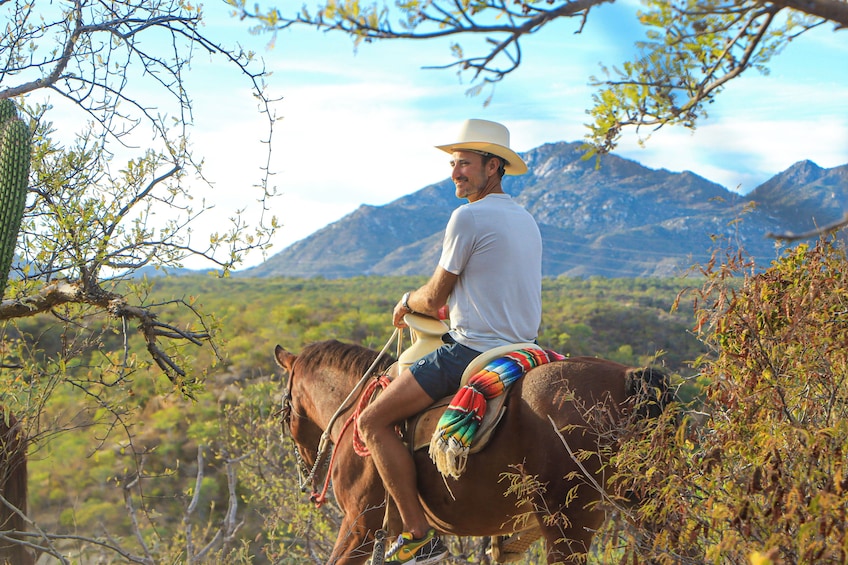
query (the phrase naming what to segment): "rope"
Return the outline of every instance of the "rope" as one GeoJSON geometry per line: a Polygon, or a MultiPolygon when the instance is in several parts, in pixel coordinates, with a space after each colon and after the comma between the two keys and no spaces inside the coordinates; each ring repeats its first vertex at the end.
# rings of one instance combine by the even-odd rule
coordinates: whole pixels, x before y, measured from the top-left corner
{"type": "Polygon", "coordinates": [[[395,328],[391,336],[370,366],[356,385],[350,392],[347,397],[334,414],[329,421],[325,430],[320,439],[318,451],[319,455],[323,452],[330,440],[332,428],[337,420],[344,411],[348,409],[349,405],[362,386],[369,378],[381,357],[383,356],[399,333],[399,329],[395,328]]]}
{"type": "Polygon", "coordinates": [[[381,375],[371,382],[363,394],[360,398],[359,405],[346,424],[349,425],[351,421],[355,422],[353,440],[354,451],[361,457],[366,457],[371,454],[361,437],[359,425],[359,417],[362,411],[369,403],[378,386],[382,389],[386,388],[390,382],[386,375],[381,375]]]}
{"type": "MultiPolygon", "coordinates": [[[[371,455],[361,438],[358,425],[358,420],[362,410],[367,406],[372,396],[375,392],[378,386],[382,389],[386,388],[390,382],[389,378],[385,375],[380,375],[372,380],[364,390],[357,407],[353,414],[347,419],[340,432],[338,441],[340,443],[350,425],[354,424],[354,433],[352,441],[354,447],[354,451],[361,457],[365,457],[371,455]]],[[[326,500],[326,494],[328,490],[331,479],[331,473],[338,451],[334,449],[332,453],[322,490],[318,493],[313,492],[311,498],[316,507],[320,507],[326,500]]]]}
{"type": "MultiPolygon", "coordinates": [[[[325,430],[320,439],[316,459],[316,465],[312,471],[313,475],[317,467],[317,464],[329,444],[331,431],[334,424],[343,411],[347,409],[349,404],[362,386],[370,377],[379,360],[385,353],[391,344],[399,334],[399,329],[395,328],[391,336],[366,372],[331,418],[325,430]]],[[[367,387],[360,398],[359,404],[355,412],[345,423],[339,435],[339,444],[348,426],[359,416],[362,409],[366,406],[367,402],[363,403],[363,399],[370,398],[378,384],[384,389],[390,381],[387,376],[381,375],[373,380],[367,387]]],[[[312,492],[310,499],[318,509],[326,500],[326,494],[329,488],[334,463],[338,451],[333,448],[321,493],[312,492]]],[[[358,428],[355,428],[354,443],[354,448],[357,453],[362,455],[357,449],[357,440],[368,453],[358,433],[358,428]]]]}

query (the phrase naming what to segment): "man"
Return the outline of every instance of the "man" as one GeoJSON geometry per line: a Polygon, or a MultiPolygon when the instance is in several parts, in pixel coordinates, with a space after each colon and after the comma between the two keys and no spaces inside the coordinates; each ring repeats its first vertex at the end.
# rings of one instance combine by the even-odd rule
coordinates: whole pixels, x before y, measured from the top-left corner
{"type": "Polygon", "coordinates": [[[422,287],[405,294],[393,310],[393,325],[404,328],[403,315],[414,312],[436,317],[440,307],[448,304],[451,329],[443,338],[446,344],[404,370],[360,416],[359,429],[388,492],[398,506],[404,531],[387,553],[386,563],[436,564],[447,556],[447,549],[430,526],[418,497],[414,462],[409,452],[395,432],[395,425],[425,409],[436,400],[456,392],[464,369],[480,352],[511,343],[534,342],[541,320],[541,236],[537,225],[531,215],[502,190],[501,179],[504,174],[517,175],[527,172],[527,165],[509,147],[509,132],[502,124],[477,119],[466,121],[462,126],[458,142],[437,147],[451,155],[452,178],[457,197],[469,200],[453,212],[447,226],[440,260],[430,280],[422,287]]]}

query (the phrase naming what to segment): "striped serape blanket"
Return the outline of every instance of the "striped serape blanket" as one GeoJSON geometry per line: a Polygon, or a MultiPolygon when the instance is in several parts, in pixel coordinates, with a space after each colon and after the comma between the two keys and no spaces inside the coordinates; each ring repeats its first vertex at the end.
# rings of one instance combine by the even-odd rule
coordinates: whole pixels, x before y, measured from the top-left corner
{"type": "Polygon", "coordinates": [[[514,351],[492,361],[469,378],[466,385],[457,392],[439,421],[430,443],[429,454],[442,475],[458,478],[464,471],[473,440],[485,414],[487,401],[504,393],[507,387],[533,368],[549,362],[565,359],[566,357],[556,352],[539,348],[527,348],[514,351]]]}

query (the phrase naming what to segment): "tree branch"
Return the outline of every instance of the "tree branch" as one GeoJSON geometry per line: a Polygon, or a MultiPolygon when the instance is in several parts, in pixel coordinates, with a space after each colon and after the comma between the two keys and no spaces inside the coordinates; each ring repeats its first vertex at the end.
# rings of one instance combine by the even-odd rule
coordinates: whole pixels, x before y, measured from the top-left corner
{"type": "Polygon", "coordinates": [[[767,232],[766,237],[778,240],[787,241],[794,241],[819,237],[831,233],[848,226],[848,213],[846,213],[842,219],[829,225],[819,228],[798,234],[791,232],[786,232],[782,234],[767,232]]]}
{"type": "Polygon", "coordinates": [[[82,294],[81,284],[78,282],[56,281],[42,287],[37,294],[21,298],[8,299],[0,301],[0,320],[33,316],[40,313],[46,312],[60,305],[80,301],[82,294]]]}
{"type": "Polygon", "coordinates": [[[836,29],[842,29],[848,27],[848,3],[843,0],[772,0],[772,4],[783,7],[789,8],[795,10],[836,23],[836,29]]]}
{"type": "Polygon", "coordinates": [[[0,302],[0,320],[32,316],[49,311],[64,304],[85,304],[101,308],[115,318],[124,320],[133,318],[139,322],[138,328],[154,361],[169,378],[173,382],[182,388],[186,372],[172,358],[159,347],[159,339],[164,338],[188,341],[197,346],[211,339],[211,334],[205,328],[201,331],[182,330],[172,325],[157,321],[157,315],[148,307],[135,306],[128,304],[124,296],[104,290],[93,281],[56,281],[45,286],[37,293],[31,296],[6,300],[0,302]]]}

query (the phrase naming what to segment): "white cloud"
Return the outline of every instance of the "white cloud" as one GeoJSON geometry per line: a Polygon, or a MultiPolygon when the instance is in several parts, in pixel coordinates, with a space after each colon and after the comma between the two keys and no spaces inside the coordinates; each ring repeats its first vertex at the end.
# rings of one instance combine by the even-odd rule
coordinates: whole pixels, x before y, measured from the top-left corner
{"type": "Polygon", "coordinates": [[[848,122],[837,122],[832,119],[768,121],[754,118],[750,119],[731,119],[705,123],[693,133],[681,128],[668,128],[655,133],[642,149],[628,137],[617,153],[653,168],[664,168],[674,171],[690,170],[729,189],[745,193],[799,161],[809,159],[824,167],[834,167],[848,162],[848,122]]]}
{"type": "MultiPolygon", "coordinates": [[[[381,205],[448,177],[447,158],[432,147],[451,138],[462,120],[473,116],[505,122],[511,128],[513,149],[526,151],[548,142],[582,140],[591,94],[587,77],[598,72],[598,60],[612,65],[623,61],[639,28],[627,22],[614,25],[603,19],[616,10],[597,10],[581,35],[574,35],[575,23],[567,21],[524,42],[522,67],[496,86],[491,104],[484,106],[485,96],[468,97],[454,70],[421,70],[425,66],[452,62],[445,43],[399,42],[364,44],[355,55],[348,37],[305,30],[280,33],[273,51],[261,53],[274,73],[270,80],[274,94],[283,98],[276,106],[280,118],[275,131],[272,167],[281,195],[273,206],[283,225],[276,240],[275,252],[365,204],[381,205]]],[[[797,41],[773,60],[769,77],[751,74],[728,85],[694,134],[681,128],[664,128],[653,135],[644,150],[637,145],[635,131],[626,131],[618,153],[654,168],[690,171],[744,193],[803,158],[828,168],[848,162],[848,121],[843,100],[848,99],[848,48],[834,41],[835,33],[825,30],[797,41]]],[[[244,201],[249,178],[255,178],[264,133],[247,96],[222,88],[206,94],[214,124],[204,120],[196,145],[207,155],[221,189],[216,195],[225,209],[244,201]]],[[[252,38],[253,45],[264,46],[269,37],[252,38]]],[[[250,257],[247,264],[259,263],[261,257],[250,257]]]]}
{"type": "Polygon", "coordinates": [[[693,171],[730,189],[746,193],[798,161],[811,160],[823,167],[833,167],[848,163],[848,114],[845,110],[844,100],[848,99],[848,70],[823,71],[819,81],[799,81],[791,71],[796,63],[790,61],[784,64],[776,64],[776,72],[767,77],[748,76],[729,86],[709,109],[709,117],[701,121],[694,132],[679,128],[664,128],[653,134],[643,150],[637,147],[635,135],[626,135],[619,153],[651,167],[693,171]]]}

